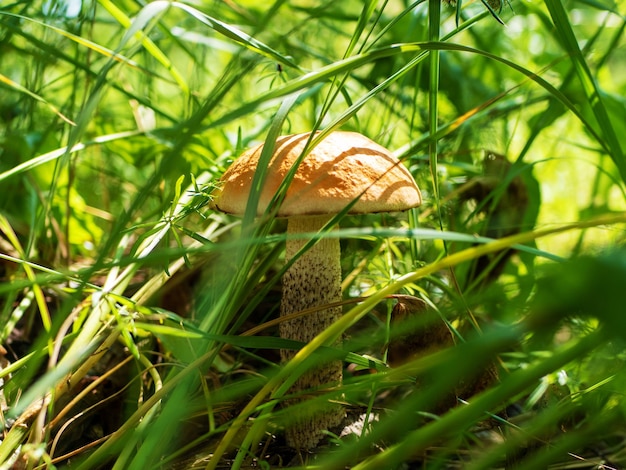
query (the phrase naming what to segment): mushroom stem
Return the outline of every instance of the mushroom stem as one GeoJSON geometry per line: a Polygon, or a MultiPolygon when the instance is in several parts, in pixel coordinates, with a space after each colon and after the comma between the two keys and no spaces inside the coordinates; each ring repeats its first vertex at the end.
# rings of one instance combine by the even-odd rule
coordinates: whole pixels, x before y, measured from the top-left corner
{"type": "MultiPolygon", "coordinates": [[[[291,265],[282,278],[283,288],[281,307],[281,316],[340,301],[342,297],[341,292],[340,244],[338,238],[322,238],[291,265]]],[[[340,425],[344,416],[344,409],[338,405],[330,405],[307,415],[300,415],[295,422],[286,431],[287,444],[292,447],[300,449],[314,448],[324,435],[323,431],[340,425]]],[[[341,316],[341,307],[323,309],[313,314],[280,323],[280,337],[307,343],[328,327],[341,316]]],[[[335,384],[340,384],[342,380],[342,361],[330,361],[305,372],[294,384],[290,392],[295,394],[302,391],[335,384]]],[[[293,238],[296,234],[317,232],[330,220],[330,216],[296,216],[288,218],[286,250],[286,259],[290,260],[309,239],[303,238],[293,238]]],[[[281,350],[282,361],[289,361],[297,351],[281,350]]]]}

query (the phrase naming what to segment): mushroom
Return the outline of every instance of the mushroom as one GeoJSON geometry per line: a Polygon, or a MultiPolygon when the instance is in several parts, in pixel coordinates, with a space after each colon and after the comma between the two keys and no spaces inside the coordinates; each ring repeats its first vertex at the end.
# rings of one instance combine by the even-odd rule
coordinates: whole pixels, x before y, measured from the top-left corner
{"type": "MultiPolygon", "coordinates": [[[[287,219],[286,260],[291,260],[308,240],[298,234],[319,232],[332,217],[354,202],[348,212],[352,214],[401,211],[421,205],[421,194],[410,172],[386,149],[358,133],[337,131],[331,133],[307,154],[300,163],[276,215],[287,219]]],[[[325,307],[342,299],[341,286],[340,244],[338,237],[322,237],[291,265],[282,278],[281,317],[315,307],[321,308],[315,313],[280,323],[280,337],[307,343],[337,320],[341,314],[341,307],[325,307]]],[[[245,211],[254,175],[263,146],[259,145],[243,153],[227,170],[221,179],[221,186],[214,196],[213,207],[225,213],[241,214],[245,211]]],[[[259,199],[257,215],[263,215],[286,175],[303,152],[310,137],[309,133],[278,137],[259,199]]],[[[323,436],[323,431],[339,426],[343,420],[345,413],[341,405],[329,404],[323,409],[297,418],[297,422],[286,429],[287,444],[298,449],[314,448],[323,436]]],[[[322,386],[337,385],[342,382],[342,362],[335,360],[317,366],[303,374],[293,386],[291,392],[295,394],[322,386]]],[[[281,350],[282,361],[289,361],[297,352],[289,350],[281,350]]]]}

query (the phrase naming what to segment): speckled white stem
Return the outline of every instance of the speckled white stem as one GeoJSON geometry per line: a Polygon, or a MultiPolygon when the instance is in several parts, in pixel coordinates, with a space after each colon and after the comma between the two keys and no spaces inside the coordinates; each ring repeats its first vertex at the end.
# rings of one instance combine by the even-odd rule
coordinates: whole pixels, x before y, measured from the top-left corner
{"type": "MultiPolygon", "coordinates": [[[[281,316],[324,305],[341,300],[341,281],[340,244],[338,238],[322,238],[296,261],[282,277],[283,291],[281,305],[281,316]]],[[[343,421],[344,409],[337,404],[330,404],[310,415],[298,417],[297,421],[287,429],[286,437],[289,446],[300,449],[314,448],[324,435],[322,431],[338,426],[343,421]]],[[[341,314],[341,307],[327,309],[286,322],[281,323],[280,334],[282,338],[308,342],[339,318],[341,314]]],[[[342,361],[333,361],[320,365],[301,376],[293,386],[291,394],[323,386],[340,384],[342,380],[342,361]]],[[[291,237],[299,233],[316,233],[329,220],[329,216],[307,216],[305,217],[293,217],[288,220],[287,234],[291,237]]],[[[286,250],[286,259],[290,260],[309,239],[287,239],[286,250]]],[[[284,362],[295,356],[296,351],[284,350],[280,353],[284,362]]]]}

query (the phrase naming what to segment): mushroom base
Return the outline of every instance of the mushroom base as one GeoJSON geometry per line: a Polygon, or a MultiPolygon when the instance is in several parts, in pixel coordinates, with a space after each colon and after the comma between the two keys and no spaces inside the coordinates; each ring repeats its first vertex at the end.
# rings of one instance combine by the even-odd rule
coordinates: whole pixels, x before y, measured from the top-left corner
{"type": "MultiPolygon", "coordinates": [[[[331,303],[341,301],[341,281],[340,244],[338,238],[323,238],[298,258],[283,276],[283,291],[281,305],[281,316],[316,307],[322,307],[331,303]]],[[[345,413],[341,406],[329,403],[307,416],[299,416],[286,432],[287,443],[292,447],[300,449],[313,448],[324,436],[323,431],[339,426],[343,420],[345,413]]],[[[342,307],[333,307],[281,323],[280,328],[280,337],[307,343],[328,327],[341,316],[342,307]]],[[[342,361],[335,360],[321,364],[303,374],[292,387],[290,395],[339,384],[342,380],[342,361]]],[[[291,237],[299,233],[316,233],[329,220],[328,216],[291,217],[288,222],[287,233],[291,237]]],[[[291,259],[309,239],[288,239],[286,249],[286,259],[291,259]]],[[[281,355],[283,362],[290,360],[298,351],[282,350],[281,355]]],[[[303,401],[294,399],[291,404],[303,401]]]]}

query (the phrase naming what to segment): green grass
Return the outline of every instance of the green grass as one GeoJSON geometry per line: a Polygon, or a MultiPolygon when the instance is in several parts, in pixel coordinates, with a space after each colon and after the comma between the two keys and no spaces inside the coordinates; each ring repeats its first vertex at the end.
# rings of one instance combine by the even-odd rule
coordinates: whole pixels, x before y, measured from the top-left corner
{"type": "Polygon", "coordinates": [[[626,208],[624,7],[618,2],[515,1],[498,8],[469,0],[452,6],[435,1],[325,2],[277,1],[262,7],[256,2],[77,2],[52,0],[0,4],[0,342],[7,351],[0,359],[0,468],[231,468],[297,466],[309,468],[571,468],[621,468],[625,463],[623,289],[626,273],[623,245],[626,208]],[[344,278],[344,316],[306,346],[278,338],[277,326],[285,234],[285,221],[253,217],[264,174],[258,173],[245,216],[231,217],[211,210],[211,192],[232,160],[252,144],[265,141],[268,151],[278,135],[321,129],[323,135],[339,128],[358,131],[391,149],[411,171],[423,192],[425,205],[408,213],[335,217],[341,229],[310,235],[340,237],[344,278]],[[373,426],[346,438],[331,435],[327,446],[299,455],[283,445],[283,429],[299,410],[282,406],[296,377],[328,356],[343,359],[347,370],[344,384],[312,392],[300,407],[307,410],[330,400],[343,402],[351,417],[370,416],[373,426]],[[419,315],[400,328],[391,318],[399,294],[418,296],[454,331],[456,345],[425,352],[396,367],[387,367],[386,347],[411,326],[416,336],[431,331],[419,315]],[[499,378],[459,405],[437,410],[438,402],[497,368],[499,378]],[[290,363],[280,365],[280,348],[302,348],[290,363]]]}

